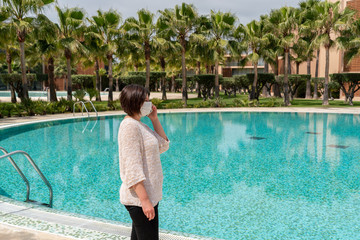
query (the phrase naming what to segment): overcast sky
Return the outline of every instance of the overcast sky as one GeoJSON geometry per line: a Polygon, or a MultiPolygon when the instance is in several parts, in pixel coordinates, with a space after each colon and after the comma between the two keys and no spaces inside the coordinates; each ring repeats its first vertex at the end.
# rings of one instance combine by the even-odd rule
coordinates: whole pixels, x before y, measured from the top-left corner
{"type": "MultiPolygon", "coordinates": [[[[272,9],[276,9],[285,6],[292,6],[297,7],[300,0],[199,0],[195,1],[173,0],[153,0],[149,1],[141,0],[58,0],[59,7],[79,7],[85,9],[89,17],[95,15],[98,9],[107,10],[111,8],[115,9],[120,12],[124,20],[125,18],[132,16],[136,16],[136,12],[141,8],[145,8],[155,13],[159,10],[162,10],[166,8],[173,8],[176,4],[180,4],[183,2],[194,4],[200,14],[209,14],[210,10],[219,10],[224,12],[229,11],[235,14],[238,18],[239,22],[245,24],[255,19],[258,19],[261,15],[269,13],[272,9]]],[[[46,13],[51,20],[57,22],[56,12],[52,6],[51,8],[46,10],[46,13]]]]}

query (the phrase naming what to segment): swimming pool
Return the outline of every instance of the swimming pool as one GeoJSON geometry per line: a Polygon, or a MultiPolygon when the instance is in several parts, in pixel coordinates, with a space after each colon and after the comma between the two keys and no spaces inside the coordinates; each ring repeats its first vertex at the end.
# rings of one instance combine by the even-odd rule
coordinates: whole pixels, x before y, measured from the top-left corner
{"type": "MultiPolygon", "coordinates": [[[[360,235],[360,218],[358,213],[360,209],[360,117],[355,115],[296,113],[179,113],[175,114],[159,114],[160,118],[171,141],[171,147],[162,157],[164,176],[164,197],[160,204],[160,228],[226,239],[330,239],[358,239],[360,235]]],[[[97,120],[77,119],[40,123],[0,130],[0,145],[11,151],[21,149],[29,152],[54,188],[54,208],[124,222],[130,222],[127,212],[118,201],[119,178],[117,148],[117,130],[123,116],[102,117],[97,120]]],[[[7,161],[1,161],[0,166],[0,194],[20,200],[25,199],[25,185],[7,161]]],[[[30,168],[24,173],[33,179],[32,198],[46,202],[48,198],[47,189],[30,168]]],[[[19,161],[21,157],[16,157],[23,170],[27,165],[19,161]]]]}
{"type": "MultiPolygon", "coordinates": [[[[47,92],[45,91],[29,91],[29,97],[47,97],[47,92]]],[[[11,92],[9,91],[0,91],[0,97],[11,97],[11,92]]],[[[67,92],[65,91],[56,91],[57,98],[58,97],[65,97],[67,96],[67,92]]],[[[103,92],[101,92],[101,95],[106,95],[109,93],[103,92]]],[[[87,96],[88,96],[87,92],[86,95],[87,96]]],[[[73,93],[75,93],[74,91],[73,93]]],[[[17,97],[17,94],[16,95],[17,97]]]]}

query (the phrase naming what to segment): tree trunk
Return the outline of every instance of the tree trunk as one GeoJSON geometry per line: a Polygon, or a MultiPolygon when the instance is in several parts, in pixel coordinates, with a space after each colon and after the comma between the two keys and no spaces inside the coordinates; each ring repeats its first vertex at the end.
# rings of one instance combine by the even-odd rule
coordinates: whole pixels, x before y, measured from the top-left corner
{"type": "Polygon", "coordinates": [[[53,102],[57,102],[56,90],[55,89],[54,72],[54,59],[51,55],[48,60],[48,77],[50,93],[50,101],[53,102]]]}
{"type": "MultiPolygon", "coordinates": [[[[198,98],[201,98],[201,93],[200,86],[197,80],[196,83],[196,91],[198,95],[198,98]]],[[[195,74],[200,75],[201,73],[201,62],[199,61],[197,61],[197,73],[195,74]]]]}
{"type": "MultiPolygon", "coordinates": [[[[11,68],[12,58],[11,53],[8,51],[6,51],[6,59],[8,71],[8,74],[11,74],[12,72],[12,66],[11,68]]],[[[11,101],[12,103],[16,103],[17,101],[16,97],[15,90],[12,85],[8,84],[10,85],[11,97],[11,101]]]]}
{"type": "Polygon", "coordinates": [[[67,58],[67,99],[68,101],[72,101],[72,86],[71,69],[71,58],[67,58]]]}
{"type": "Polygon", "coordinates": [[[149,43],[146,42],[145,45],[145,52],[146,68],[146,79],[145,88],[148,90],[150,90],[149,86],[150,82],[150,47],[149,43]]]}
{"type": "Polygon", "coordinates": [[[117,78],[115,78],[115,86],[116,84],[115,91],[118,92],[119,92],[119,82],[117,78]]]}
{"type": "Polygon", "coordinates": [[[316,60],[315,75],[316,80],[314,84],[314,93],[313,97],[314,99],[318,99],[318,85],[317,80],[318,82],[319,65],[320,49],[318,49],[317,52],[316,60]]]}
{"type": "MultiPolygon", "coordinates": [[[[167,100],[166,91],[166,76],[163,76],[161,80],[161,84],[162,96],[162,100],[167,100]]],[[[163,72],[165,72],[166,64],[165,59],[164,57],[160,57],[160,61],[161,67],[163,72]]]]}
{"type": "Polygon", "coordinates": [[[182,50],[181,48],[182,60],[182,100],[184,103],[184,107],[187,107],[187,87],[186,70],[186,63],[185,59],[186,47],[186,42],[184,36],[181,40],[182,50]]]}
{"type": "Polygon", "coordinates": [[[67,49],[64,50],[64,54],[66,58],[67,64],[67,95],[67,99],[68,101],[72,101],[72,86],[71,69],[71,58],[72,54],[70,50],[70,49],[65,48],[67,49]]]}
{"type": "Polygon", "coordinates": [[[254,78],[251,90],[251,92],[249,96],[249,100],[252,100],[257,99],[256,92],[258,77],[258,63],[256,62],[253,63],[254,67],[254,78]]]}
{"type": "Polygon", "coordinates": [[[215,61],[215,70],[214,68],[215,72],[215,98],[219,98],[219,75],[218,71],[219,63],[217,59],[215,61]]]}
{"type": "MultiPolygon", "coordinates": [[[[311,99],[311,78],[310,76],[310,79],[307,80],[306,85],[306,94],[305,98],[307,99],[311,99]]],[[[308,58],[307,61],[307,74],[311,76],[311,62],[310,58],[308,58]]]]}
{"type": "Polygon", "coordinates": [[[297,62],[296,65],[296,74],[299,74],[299,69],[300,63],[297,62]]]}
{"type": "Polygon", "coordinates": [[[112,54],[108,54],[110,55],[107,55],[108,63],[108,70],[109,86],[108,102],[108,106],[111,106],[111,102],[113,101],[113,78],[112,67],[112,63],[113,57],[112,59],[112,54]]]}
{"type": "Polygon", "coordinates": [[[26,74],[26,70],[25,53],[25,45],[24,41],[20,41],[20,54],[21,64],[22,80],[22,84],[21,91],[19,91],[19,96],[21,100],[22,101],[26,99],[29,99],[28,90],[28,84],[26,74]]]}
{"type": "Polygon", "coordinates": [[[95,65],[96,81],[96,88],[98,92],[96,95],[96,101],[101,101],[101,93],[100,95],[101,91],[100,81],[99,68],[99,61],[97,57],[95,60],[95,65]]]}
{"type": "Polygon", "coordinates": [[[287,49],[286,48],[284,52],[285,54],[285,59],[284,68],[285,66],[284,73],[284,100],[285,106],[287,106],[291,105],[290,103],[289,96],[289,92],[288,75],[288,69],[289,63],[288,65],[289,59],[289,50],[287,49]]]}
{"type": "Polygon", "coordinates": [[[291,63],[290,57],[290,53],[288,53],[288,74],[292,74],[291,63]]]}
{"type": "MultiPolygon", "coordinates": [[[[42,56],[42,73],[45,74],[46,74],[46,58],[43,54],[42,56]]],[[[42,86],[42,91],[44,91],[46,87],[45,81],[43,81],[42,86]]],[[[49,82],[46,83],[49,84],[49,82]]]]}
{"type": "Polygon", "coordinates": [[[329,105],[328,99],[329,97],[329,91],[328,87],[329,79],[329,60],[330,62],[329,55],[329,46],[325,46],[326,54],[325,74],[324,91],[323,100],[323,104],[321,105],[329,105]]]}
{"type": "Polygon", "coordinates": [[[266,62],[265,61],[264,67],[264,71],[265,73],[269,73],[269,64],[266,62]]]}
{"type": "Polygon", "coordinates": [[[174,74],[171,78],[171,92],[175,92],[175,77],[174,74]]]}

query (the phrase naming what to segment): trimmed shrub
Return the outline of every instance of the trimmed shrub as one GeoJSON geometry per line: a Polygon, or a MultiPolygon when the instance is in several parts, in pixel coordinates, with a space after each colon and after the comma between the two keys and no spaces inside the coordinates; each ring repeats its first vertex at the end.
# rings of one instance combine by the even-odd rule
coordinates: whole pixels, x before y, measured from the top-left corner
{"type": "MultiPolygon", "coordinates": [[[[11,74],[0,74],[1,81],[5,84],[8,84],[12,86],[15,90],[19,97],[21,98],[22,94],[22,76],[21,74],[13,73],[11,74]]],[[[29,83],[29,88],[36,80],[36,74],[26,74],[27,79],[29,83]]]]}
{"type": "Polygon", "coordinates": [[[236,84],[237,89],[244,89],[248,91],[249,93],[250,85],[251,85],[253,81],[248,78],[247,75],[237,75],[233,77],[235,81],[235,86],[236,84]]]}
{"type": "MultiPolygon", "coordinates": [[[[275,79],[275,75],[272,73],[258,73],[257,86],[256,86],[254,99],[260,100],[258,99],[263,88],[264,87],[266,87],[268,91],[270,90],[272,85],[276,82],[275,79]]],[[[247,76],[249,82],[251,82],[250,86],[251,85],[252,86],[254,79],[255,74],[253,73],[249,73],[245,75],[247,76]]]]}
{"type": "Polygon", "coordinates": [[[235,97],[236,96],[236,92],[237,88],[235,81],[235,79],[231,77],[224,77],[222,83],[222,88],[224,89],[225,93],[225,95],[229,95],[230,96],[233,92],[235,97]]]}
{"type": "MultiPolygon", "coordinates": [[[[150,72],[150,89],[155,90],[155,83],[161,79],[161,78],[166,76],[166,72],[157,72],[154,71],[150,72]]],[[[139,72],[128,72],[128,75],[131,76],[143,76],[145,80],[143,86],[145,86],[146,80],[146,72],[141,71],[139,72]]],[[[158,86],[160,86],[159,84],[158,86]]]]}
{"type": "MultiPolygon", "coordinates": [[[[305,84],[307,80],[311,79],[311,75],[305,74],[290,74],[292,75],[288,75],[289,85],[289,92],[291,100],[293,100],[294,97],[296,92],[300,85],[305,84]]],[[[279,75],[278,79],[278,83],[283,89],[284,81],[284,75],[279,75]]]]}
{"type": "MultiPolygon", "coordinates": [[[[359,90],[360,90],[360,73],[340,73],[336,74],[331,74],[330,76],[332,80],[331,82],[333,82],[337,84],[340,89],[344,92],[346,98],[345,100],[349,102],[349,105],[353,105],[352,99],[354,98],[354,94],[359,90]]],[[[335,86],[331,86],[332,90],[335,90],[333,89],[337,87],[335,86]]],[[[329,88],[330,90],[330,85],[329,88]]]]}
{"type": "MultiPolygon", "coordinates": [[[[212,90],[215,86],[215,75],[213,74],[202,74],[198,75],[194,75],[193,78],[194,82],[197,81],[199,85],[200,91],[201,94],[203,99],[205,100],[211,97],[211,88],[212,90]]],[[[223,76],[221,75],[219,75],[219,83],[220,85],[223,81],[223,76]]]]}
{"type": "Polygon", "coordinates": [[[123,77],[121,78],[121,82],[122,82],[127,85],[132,84],[137,84],[143,86],[145,86],[146,80],[145,76],[139,75],[128,75],[130,76],[123,77]]]}
{"type": "Polygon", "coordinates": [[[96,88],[96,76],[94,75],[72,75],[72,81],[74,86],[75,84],[75,87],[83,89],[90,88],[96,88]]]}

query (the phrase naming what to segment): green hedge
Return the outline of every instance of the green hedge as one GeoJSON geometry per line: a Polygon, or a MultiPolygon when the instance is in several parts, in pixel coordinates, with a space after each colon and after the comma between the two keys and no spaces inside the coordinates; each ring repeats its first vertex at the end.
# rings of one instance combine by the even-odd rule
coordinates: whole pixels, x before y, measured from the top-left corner
{"type": "MultiPolygon", "coordinates": [[[[291,99],[293,99],[297,91],[300,86],[305,84],[306,86],[306,82],[311,79],[311,75],[305,74],[290,74],[292,75],[288,75],[289,92],[291,99]]],[[[283,88],[284,82],[284,75],[279,75],[278,80],[279,85],[283,88]]]]}
{"type": "Polygon", "coordinates": [[[235,80],[233,77],[223,77],[222,84],[222,89],[224,89],[225,93],[225,95],[231,95],[231,93],[235,93],[234,94],[236,97],[236,92],[237,88],[235,80]]]}
{"type": "MultiPolygon", "coordinates": [[[[154,71],[150,72],[150,89],[155,89],[155,83],[161,79],[161,78],[166,76],[166,72],[157,72],[154,71]]],[[[145,78],[145,82],[141,85],[145,86],[146,80],[146,72],[142,71],[138,71],[140,72],[128,72],[128,76],[137,76],[141,77],[141,76],[145,78]]],[[[136,81],[142,82],[139,79],[136,81]]]]}
{"type": "MultiPolygon", "coordinates": [[[[22,79],[22,75],[21,74],[13,73],[11,74],[0,74],[0,78],[3,83],[6,84],[17,83],[21,83],[22,79]]],[[[37,80],[37,76],[38,75],[30,73],[32,74],[26,74],[27,78],[28,81],[32,82],[37,80]]]]}
{"type": "MultiPolygon", "coordinates": [[[[194,75],[193,78],[193,83],[198,82],[201,94],[203,98],[203,99],[207,99],[211,97],[211,89],[215,87],[215,75],[213,74],[202,74],[198,75],[194,75]]],[[[221,84],[223,80],[223,76],[221,75],[219,75],[219,84],[221,84]]]]}
{"type": "Polygon", "coordinates": [[[72,75],[72,81],[73,85],[78,85],[76,86],[82,89],[89,88],[96,88],[96,76],[94,75],[72,75]]]}
{"type": "Polygon", "coordinates": [[[137,84],[143,86],[145,86],[146,81],[146,77],[142,75],[128,75],[130,76],[122,77],[121,76],[120,81],[127,85],[132,84],[137,84]]]}
{"type": "Polygon", "coordinates": [[[48,81],[48,74],[41,74],[37,73],[36,76],[36,81],[42,82],[47,81],[48,81]]]}
{"type": "MultiPolygon", "coordinates": [[[[195,87],[195,80],[194,76],[187,76],[187,88],[193,90],[195,87]]],[[[181,91],[182,85],[182,78],[179,78],[175,79],[175,92],[181,91]]]]}

